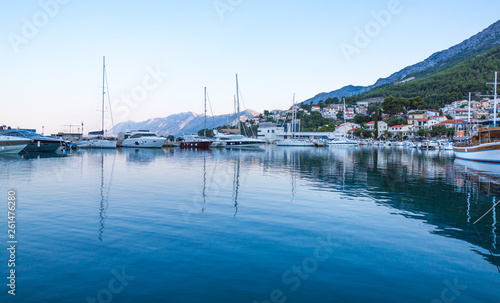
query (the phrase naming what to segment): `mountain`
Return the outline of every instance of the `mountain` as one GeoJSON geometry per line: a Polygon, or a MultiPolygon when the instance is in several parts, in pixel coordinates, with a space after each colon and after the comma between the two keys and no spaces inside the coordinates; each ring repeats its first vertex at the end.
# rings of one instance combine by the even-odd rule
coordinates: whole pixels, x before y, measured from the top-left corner
{"type": "Polygon", "coordinates": [[[467,99],[468,92],[472,92],[474,97],[480,98],[480,96],[490,95],[494,86],[488,83],[493,83],[494,77],[494,71],[500,70],[500,45],[482,54],[457,64],[449,68],[426,77],[417,79],[404,83],[396,83],[378,87],[373,89],[366,93],[346,98],[346,101],[351,104],[357,101],[364,99],[380,97],[384,98],[389,96],[409,98],[416,97],[422,97],[429,106],[434,108],[438,108],[457,100],[467,99]]]}
{"type": "MultiPolygon", "coordinates": [[[[171,115],[163,118],[153,118],[140,122],[128,121],[122,122],[114,126],[111,130],[114,134],[117,134],[128,129],[146,129],[161,135],[169,135],[180,136],[184,133],[196,133],[204,127],[204,116],[191,112],[185,112],[171,115]]],[[[237,121],[237,114],[225,114],[227,115],[207,116],[207,128],[212,128],[234,123],[237,121]]],[[[244,121],[260,114],[257,112],[249,109],[241,112],[240,120],[244,121]]]]}
{"type": "Polygon", "coordinates": [[[500,20],[499,20],[484,30],[468,39],[454,46],[442,51],[433,54],[425,60],[405,68],[393,74],[388,77],[377,80],[375,84],[368,86],[346,86],[340,89],[329,92],[324,92],[302,102],[308,104],[312,101],[315,104],[327,98],[335,98],[348,97],[361,94],[370,91],[371,89],[390,84],[410,77],[423,78],[437,73],[452,67],[457,64],[473,58],[478,55],[488,51],[500,45],[500,20]]]}

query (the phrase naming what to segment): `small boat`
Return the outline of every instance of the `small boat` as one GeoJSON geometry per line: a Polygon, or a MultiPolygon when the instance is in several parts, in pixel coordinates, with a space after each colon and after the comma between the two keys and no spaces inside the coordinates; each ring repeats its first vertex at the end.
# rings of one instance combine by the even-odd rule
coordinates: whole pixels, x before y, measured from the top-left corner
{"type": "Polygon", "coordinates": [[[442,150],[453,150],[453,143],[445,140],[438,140],[439,145],[439,149],[442,150]]]}
{"type": "Polygon", "coordinates": [[[358,144],[358,142],[354,140],[343,138],[335,138],[328,142],[328,145],[331,146],[357,146],[358,144]]]}
{"type": "Polygon", "coordinates": [[[14,155],[19,153],[32,141],[29,139],[16,137],[12,136],[8,136],[0,135],[0,155],[5,154],[12,154],[14,155]]]}
{"type": "Polygon", "coordinates": [[[180,142],[179,148],[209,148],[211,145],[213,141],[210,140],[206,138],[203,138],[199,136],[194,134],[189,134],[191,135],[183,135],[184,141],[180,142]]]}
{"type": "Polygon", "coordinates": [[[325,147],[327,145],[327,141],[323,139],[317,139],[312,141],[315,146],[318,147],[325,147]]]}
{"type": "Polygon", "coordinates": [[[425,150],[431,150],[438,149],[439,147],[439,143],[437,141],[433,141],[425,140],[424,142],[423,140],[419,146],[420,149],[425,150]]]}
{"type": "Polygon", "coordinates": [[[453,150],[457,158],[468,160],[483,162],[500,163],[500,127],[479,128],[476,133],[472,135],[468,135],[463,131],[458,131],[456,136],[454,139],[453,150]]]}
{"type": "Polygon", "coordinates": [[[167,138],[158,136],[154,133],[153,133],[148,130],[127,130],[127,131],[119,133],[117,145],[121,147],[149,148],[161,148],[165,142],[166,142],[167,138]]]}
{"type": "Polygon", "coordinates": [[[42,135],[35,132],[31,130],[21,129],[8,129],[4,131],[0,131],[1,136],[8,136],[26,139],[30,141],[29,142],[26,147],[22,149],[21,153],[50,153],[55,152],[64,148],[67,144],[65,140],[48,137],[42,135]]]}
{"type": "Polygon", "coordinates": [[[406,146],[409,148],[417,148],[417,144],[414,142],[408,141],[406,146]]]}
{"type": "Polygon", "coordinates": [[[193,134],[183,135],[184,141],[180,141],[179,147],[183,149],[190,148],[209,148],[212,143],[212,140],[207,139],[206,136],[206,128],[207,130],[206,121],[206,114],[207,108],[206,110],[207,93],[206,86],[204,89],[204,127],[205,137],[200,137],[199,135],[193,134]]]}

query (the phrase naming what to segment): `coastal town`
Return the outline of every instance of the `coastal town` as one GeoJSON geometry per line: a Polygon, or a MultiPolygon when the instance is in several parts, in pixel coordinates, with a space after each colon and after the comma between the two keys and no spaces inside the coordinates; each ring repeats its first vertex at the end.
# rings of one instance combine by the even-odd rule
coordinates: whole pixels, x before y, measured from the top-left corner
{"type": "MultiPolygon", "coordinates": [[[[346,134],[351,138],[395,140],[413,140],[418,138],[439,137],[451,139],[457,126],[469,123],[476,125],[493,120],[495,111],[493,99],[483,98],[479,101],[457,100],[439,109],[415,109],[392,116],[383,112],[375,122],[372,118],[376,110],[382,106],[385,98],[373,98],[360,101],[353,105],[346,105],[333,103],[329,104],[312,105],[308,109],[298,105],[286,110],[271,110],[247,120],[244,124],[248,127],[258,126],[258,137],[269,142],[281,141],[290,137],[292,111],[296,110],[304,116],[317,115],[329,120],[331,125],[335,127],[332,131],[320,131],[331,126],[326,125],[312,131],[303,131],[294,133],[295,137],[305,139],[333,138],[339,135],[346,134]],[[370,119],[366,122],[356,122],[361,121],[370,119]],[[343,122],[344,116],[347,122],[343,122]],[[405,122],[400,124],[396,122],[405,122]]],[[[301,124],[300,119],[296,119],[294,123],[301,124]]],[[[495,112],[499,114],[499,104],[495,112]]]]}

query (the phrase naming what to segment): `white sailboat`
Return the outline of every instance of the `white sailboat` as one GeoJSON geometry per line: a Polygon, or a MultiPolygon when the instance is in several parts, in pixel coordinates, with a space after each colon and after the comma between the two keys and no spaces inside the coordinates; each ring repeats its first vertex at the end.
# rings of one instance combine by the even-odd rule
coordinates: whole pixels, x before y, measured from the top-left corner
{"type": "Polygon", "coordinates": [[[100,131],[89,132],[90,137],[82,140],[78,144],[79,148],[117,148],[117,139],[111,137],[105,138],[104,121],[104,106],[106,90],[107,87],[106,82],[105,57],[103,57],[103,76],[102,89],[103,87],[102,94],[102,108],[101,127],[100,131]]]}
{"type": "MultiPolygon", "coordinates": [[[[295,138],[294,134],[294,130],[296,122],[296,110],[295,97],[295,93],[293,96],[292,109],[291,130],[291,134],[292,138],[276,142],[277,147],[278,146],[285,146],[306,147],[314,147],[315,145],[312,141],[308,140],[300,139],[295,138]]],[[[299,130],[300,128],[300,123],[299,125],[299,130]]]]}
{"type": "Polygon", "coordinates": [[[236,73],[236,96],[237,112],[238,134],[225,134],[217,133],[215,134],[218,141],[224,142],[226,148],[243,148],[248,149],[259,148],[265,144],[265,141],[259,139],[247,137],[241,134],[241,130],[239,95],[238,76],[236,73]]]}

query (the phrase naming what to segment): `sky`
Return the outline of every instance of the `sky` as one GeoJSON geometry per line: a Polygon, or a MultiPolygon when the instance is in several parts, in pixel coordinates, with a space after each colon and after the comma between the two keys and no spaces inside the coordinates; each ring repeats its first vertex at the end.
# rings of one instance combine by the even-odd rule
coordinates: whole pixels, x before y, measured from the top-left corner
{"type": "Polygon", "coordinates": [[[203,0],[195,1],[151,0],[147,1],[65,0],[14,1],[0,0],[0,51],[3,59],[0,63],[0,123],[14,127],[34,128],[47,134],[61,131],[63,125],[84,125],[85,132],[100,129],[102,78],[102,57],[106,56],[106,65],[110,105],[106,105],[106,130],[111,128],[111,112],[114,124],[127,120],[138,121],[189,111],[202,114],[206,86],[210,104],[208,115],[234,112],[235,74],[238,74],[243,107],[258,111],[290,108],[294,92],[299,102],[320,93],[334,90],[347,85],[371,85],[379,79],[425,59],[433,53],[450,47],[481,31],[499,19],[500,0],[462,0],[422,1],[408,0],[341,1],[321,0],[300,1],[246,0],[203,0]]]}

